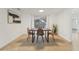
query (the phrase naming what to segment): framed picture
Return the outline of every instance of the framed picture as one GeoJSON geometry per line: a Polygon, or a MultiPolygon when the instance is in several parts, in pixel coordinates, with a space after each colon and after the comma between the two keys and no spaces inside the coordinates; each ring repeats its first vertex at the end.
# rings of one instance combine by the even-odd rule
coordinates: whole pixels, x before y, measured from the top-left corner
{"type": "Polygon", "coordinates": [[[35,16],[34,19],[34,27],[37,28],[42,27],[40,28],[45,28],[46,26],[46,21],[47,23],[46,18],[46,16],[35,16]]]}
{"type": "Polygon", "coordinates": [[[10,24],[17,23],[21,23],[21,20],[19,14],[18,15],[15,11],[14,13],[14,10],[8,10],[8,23],[10,24]]]}

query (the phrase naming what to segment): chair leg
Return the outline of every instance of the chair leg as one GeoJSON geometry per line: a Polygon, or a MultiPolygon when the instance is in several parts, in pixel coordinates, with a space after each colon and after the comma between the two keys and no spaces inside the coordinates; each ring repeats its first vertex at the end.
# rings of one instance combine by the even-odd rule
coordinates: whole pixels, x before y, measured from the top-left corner
{"type": "Polygon", "coordinates": [[[52,36],[53,38],[54,44],[55,42],[55,40],[54,35],[52,36]]]}
{"type": "Polygon", "coordinates": [[[42,39],[44,43],[44,39],[42,35],[42,39]]]}
{"type": "Polygon", "coordinates": [[[34,38],[32,34],[32,43],[34,43],[34,38]]]}
{"type": "Polygon", "coordinates": [[[53,35],[54,44],[55,43],[55,39],[53,35]]]}
{"type": "Polygon", "coordinates": [[[36,42],[38,42],[38,35],[37,38],[36,42]]]}
{"type": "Polygon", "coordinates": [[[27,41],[30,37],[28,34],[27,41]]]}
{"type": "Polygon", "coordinates": [[[30,37],[27,37],[27,41],[28,39],[30,37]]]}
{"type": "Polygon", "coordinates": [[[28,41],[28,36],[27,39],[28,41]]]}
{"type": "Polygon", "coordinates": [[[49,34],[47,34],[47,38],[46,39],[48,43],[49,41],[49,34]]]}

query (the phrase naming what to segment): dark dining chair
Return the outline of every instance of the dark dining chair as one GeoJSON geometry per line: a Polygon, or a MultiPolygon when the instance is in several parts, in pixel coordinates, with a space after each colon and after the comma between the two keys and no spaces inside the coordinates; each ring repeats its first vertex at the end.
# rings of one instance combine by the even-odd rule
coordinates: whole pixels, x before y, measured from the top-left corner
{"type": "Polygon", "coordinates": [[[44,37],[43,39],[44,32],[42,28],[38,28],[37,33],[37,43],[38,41],[38,37],[41,36],[44,43],[44,37]]]}

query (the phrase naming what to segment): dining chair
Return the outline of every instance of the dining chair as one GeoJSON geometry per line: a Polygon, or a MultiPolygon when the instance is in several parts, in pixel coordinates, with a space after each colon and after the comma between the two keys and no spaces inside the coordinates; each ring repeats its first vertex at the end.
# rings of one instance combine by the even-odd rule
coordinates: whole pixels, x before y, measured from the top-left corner
{"type": "Polygon", "coordinates": [[[54,30],[52,31],[47,33],[47,38],[48,36],[47,40],[48,38],[49,40],[49,35],[51,35],[54,42],[55,42],[54,34],[55,36],[54,30]]]}
{"type": "Polygon", "coordinates": [[[38,37],[41,36],[44,43],[44,37],[43,39],[44,32],[42,28],[38,28],[37,33],[37,43],[38,41],[38,37]]]}
{"type": "MultiPolygon", "coordinates": [[[[30,39],[30,35],[34,36],[32,35],[34,35],[34,32],[29,30],[29,28],[27,28],[27,32],[28,36],[27,35],[27,40],[30,39]]],[[[33,39],[33,37],[31,38],[33,39]]]]}

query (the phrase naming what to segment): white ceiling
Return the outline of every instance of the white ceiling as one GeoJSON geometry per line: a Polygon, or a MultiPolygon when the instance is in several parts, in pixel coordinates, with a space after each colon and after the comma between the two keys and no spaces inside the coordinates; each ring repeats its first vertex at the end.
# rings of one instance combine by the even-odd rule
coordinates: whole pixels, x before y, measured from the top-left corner
{"type": "Polygon", "coordinates": [[[64,9],[65,8],[21,8],[19,9],[22,13],[26,14],[33,15],[48,15],[61,13],[64,9]],[[38,12],[38,10],[44,10],[44,12],[42,13],[38,12]]]}

